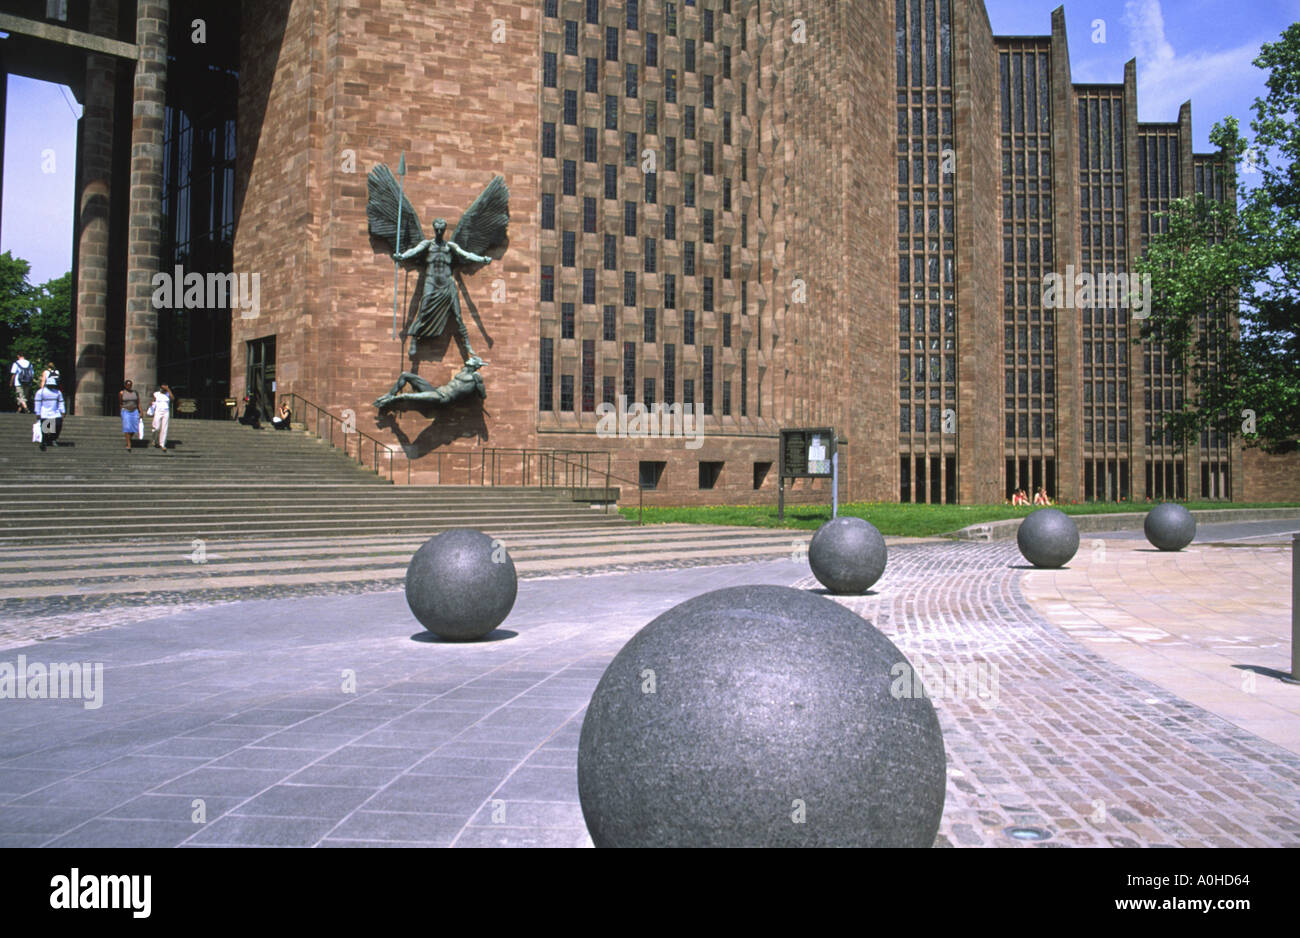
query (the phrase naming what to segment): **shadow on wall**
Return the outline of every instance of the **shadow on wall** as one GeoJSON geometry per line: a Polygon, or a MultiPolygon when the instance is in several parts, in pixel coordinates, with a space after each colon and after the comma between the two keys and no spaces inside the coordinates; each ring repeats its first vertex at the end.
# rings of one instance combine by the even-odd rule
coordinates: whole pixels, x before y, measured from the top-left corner
{"type": "Polygon", "coordinates": [[[376,428],[391,432],[401,446],[408,459],[417,459],[462,439],[475,439],[485,443],[489,438],[486,422],[487,413],[482,400],[476,399],[472,402],[461,402],[449,408],[427,405],[396,404],[390,413],[376,419],[376,428]]]}

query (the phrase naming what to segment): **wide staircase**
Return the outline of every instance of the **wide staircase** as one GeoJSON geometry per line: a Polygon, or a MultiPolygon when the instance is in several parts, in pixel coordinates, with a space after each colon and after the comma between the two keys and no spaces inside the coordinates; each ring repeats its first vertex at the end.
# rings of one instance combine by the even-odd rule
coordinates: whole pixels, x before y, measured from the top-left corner
{"type": "Polygon", "coordinates": [[[42,607],[158,598],[232,598],[305,589],[382,588],[399,585],[412,552],[429,536],[451,527],[473,527],[503,541],[522,575],[581,571],[606,572],[627,565],[726,562],[790,554],[803,539],[791,532],[675,525],[638,526],[613,511],[573,501],[568,490],[532,487],[395,485],[303,430],[256,430],[235,423],[173,419],[166,452],[137,440],[128,453],[117,417],[66,417],[61,442],[42,451],[31,440],[32,416],[0,414],[0,613],[14,601],[39,599],[42,607]]]}

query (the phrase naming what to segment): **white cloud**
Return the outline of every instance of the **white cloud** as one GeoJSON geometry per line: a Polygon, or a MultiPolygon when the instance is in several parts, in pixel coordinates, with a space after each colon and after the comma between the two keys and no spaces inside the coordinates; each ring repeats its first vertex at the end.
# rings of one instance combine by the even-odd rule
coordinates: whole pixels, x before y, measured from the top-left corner
{"type": "Polygon", "coordinates": [[[1259,71],[1252,63],[1259,53],[1261,42],[1251,42],[1227,50],[1195,52],[1179,55],[1166,37],[1163,11],[1159,0],[1126,0],[1122,21],[1128,33],[1130,50],[1138,61],[1138,97],[1141,120],[1176,121],[1179,106],[1185,101],[1210,94],[1219,100],[1239,87],[1244,93],[1259,83],[1259,71]]]}

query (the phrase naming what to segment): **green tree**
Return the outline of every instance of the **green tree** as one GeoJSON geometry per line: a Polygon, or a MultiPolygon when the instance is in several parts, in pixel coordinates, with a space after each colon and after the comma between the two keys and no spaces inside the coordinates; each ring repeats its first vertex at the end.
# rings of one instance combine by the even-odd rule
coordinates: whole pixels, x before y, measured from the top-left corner
{"type": "Polygon", "coordinates": [[[1210,137],[1221,153],[1218,173],[1229,196],[1222,202],[1199,195],[1172,201],[1166,214],[1168,230],[1152,238],[1147,256],[1136,265],[1139,273],[1150,274],[1155,302],[1150,318],[1143,322],[1140,338],[1161,343],[1180,374],[1192,380],[1184,409],[1164,414],[1164,426],[1181,446],[1206,429],[1242,436],[1246,445],[1277,453],[1295,449],[1300,435],[1300,159],[1300,22],[1287,28],[1278,42],[1264,44],[1254,64],[1269,71],[1267,95],[1254,101],[1253,142],[1243,137],[1234,117],[1215,125],[1210,137]]]}
{"type": "Polygon", "coordinates": [[[28,280],[31,264],[6,252],[0,255],[0,354],[4,355],[0,366],[6,379],[5,405],[12,409],[14,398],[8,379],[10,365],[21,352],[33,363],[38,375],[46,361],[54,361],[62,373],[70,373],[72,364],[72,280],[70,272],[39,286],[33,286],[28,280]]]}

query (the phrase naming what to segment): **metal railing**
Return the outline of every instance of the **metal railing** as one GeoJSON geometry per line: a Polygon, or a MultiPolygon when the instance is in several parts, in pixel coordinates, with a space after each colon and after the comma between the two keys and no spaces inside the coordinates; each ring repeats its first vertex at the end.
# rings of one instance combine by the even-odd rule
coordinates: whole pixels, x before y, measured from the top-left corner
{"type": "MultiPolygon", "coordinates": [[[[634,486],[638,492],[638,523],[643,524],[644,485],[619,476],[611,471],[612,455],[606,451],[482,447],[471,450],[430,452],[437,484],[491,486],[514,485],[525,487],[564,489],[590,489],[594,480],[603,482],[603,501],[605,513],[609,512],[611,481],[634,486]]],[[[394,481],[393,457],[399,449],[357,429],[354,420],[346,420],[294,392],[286,392],[280,397],[291,399],[292,420],[335,448],[340,448],[360,465],[382,475],[380,453],[387,453],[387,478],[394,481]],[[367,465],[363,454],[371,452],[371,461],[367,465]]],[[[403,453],[406,463],[406,483],[411,485],[411,459],[403,453]]]]}
{"type": "MultiPolygon", "coordinates": [[[[387,478],[395,482],[394,456],[400,449],[384,442],[356,428],[355,419],[346,419],[331,413],[319,405],[304,398],[295,392],[288,392],[281,395],[281,399],[290,398],[291,421],[301,424],[308,432],[329,443],[332,448],[340,449],[362,467],[371,469],[378,475],[382,476],[380,454],[386,454],[387,478]],[[364,457],[367,450],[372,457],[368,465],[364,457]]],[[[402,453],[406,463],[407,484],[410,484],[410,459],[402,453]]]]}

